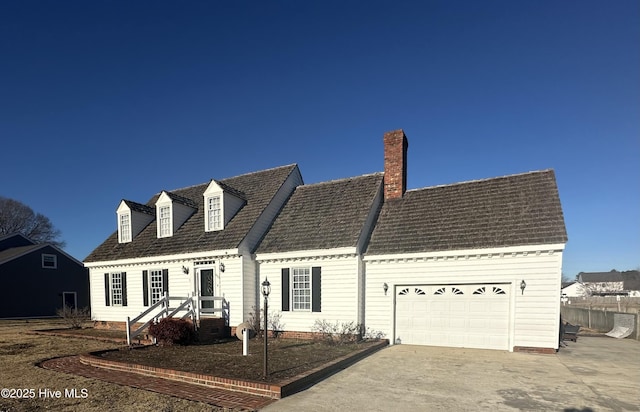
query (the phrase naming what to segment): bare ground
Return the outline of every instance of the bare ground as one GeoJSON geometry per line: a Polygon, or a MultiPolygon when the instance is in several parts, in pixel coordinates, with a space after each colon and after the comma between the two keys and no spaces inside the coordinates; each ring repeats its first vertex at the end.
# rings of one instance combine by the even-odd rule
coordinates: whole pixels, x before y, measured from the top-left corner
{"type": "Polygon", "coordinates": [[[52,320],[44,321],[0,321],[0,388],[17,389],[35,389],[35,397],[27,399],[12,399],[0,398],[0,411],[5,412],[40,411],[48,410],[57,411],[108,411],[112,410],[128,412],[150,410],[163,412],[180,411],[225,411],[207,404],[179,399],[155,393],[73,375],[69,375],[43,369],[37,366],[38,362],[55,357],[72,355],[94,351],[118,348],[118,344],[99,341],[51,336],[29,335],[24,332],[31,330],[64,327],[59,321],[52,320]],[[87,398],[65,398],[55,399],[39,396],[39,391],[47,389],[64,393],[65,389],[75,389],[79,392],[86,388],[87,398]]]}
{"type": "MultiPolygon", "coordinates": [[[[211,344],[181,346],[149,347],[106,352],[101,356],[108,359],[156,367],[210,375],[221,377],[258,381],[263,379],[264,357],[264,340],[256,338],[249,341],[249,356],[243,356],[242,341],[234,338],[211,344]]],[[[279,339],[268,339],[268,369],[269,373],[267,381],[277,383],[305,372],[338,358],[371,345],[376,342],[355,343],[340,345],[328,345],[324,343],[305,340],[279,339]]]]}

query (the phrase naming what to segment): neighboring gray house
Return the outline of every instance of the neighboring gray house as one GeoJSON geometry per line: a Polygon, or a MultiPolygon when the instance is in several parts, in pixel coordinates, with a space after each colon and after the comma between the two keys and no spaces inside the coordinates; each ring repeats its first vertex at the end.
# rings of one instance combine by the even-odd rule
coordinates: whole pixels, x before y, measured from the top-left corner
{"type": "Polygon", "coordinates": [[[89,291],[88,272],[81,263],[57,247],[46,243],[39,244],[20,234],[13,234],[0,238],[0,277],[2,281],[4,296],[0,303],[0,318],[16,318],[55,316],[57,311],[65,305],[72,308],[81,308],[89,306],[89,291]]]}
{"type": "Polygon", "coordinates": [[[615,269],[609,272],[580,272],[577,277],[577,281],[581,286],[581,292],[583,296],[614,296],[618,295],[635,297],[640,295],[640,272],[636,270],[619,272],[615,269]]]}

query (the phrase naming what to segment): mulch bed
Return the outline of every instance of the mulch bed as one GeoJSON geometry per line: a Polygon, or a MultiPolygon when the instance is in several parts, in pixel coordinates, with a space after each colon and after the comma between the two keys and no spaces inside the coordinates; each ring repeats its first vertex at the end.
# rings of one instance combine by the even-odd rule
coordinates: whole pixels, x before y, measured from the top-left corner
{"type": "MultiPolygon", "coordinates": [[[[148,346],[134,349],[124,348],[120,350],[103,352],[99,355],[105,359],[154,367],[216,376],[225,378],[249,380],[262,380],[264,343],[262,339],[252,339],[249,343],[249,356],[242,356],[242,341],[233,338],[215,343],[183,346],[148,346]]],[[[346,355],[375,345],[378,342],[364,342],[340,345],[329,345],[323,342],[285,339],[270,339],[268,345],[268,354],[269,382],[280,382],[298,375],[346,355]]]]}

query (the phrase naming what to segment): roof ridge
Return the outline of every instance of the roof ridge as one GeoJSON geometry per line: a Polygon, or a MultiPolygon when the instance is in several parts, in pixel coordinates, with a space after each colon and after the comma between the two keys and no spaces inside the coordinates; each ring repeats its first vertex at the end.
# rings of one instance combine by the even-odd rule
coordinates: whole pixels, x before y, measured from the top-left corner
{"type": "MultiPolygon", "coordinates": [[[[190,189],[200,186],[204,185],[208,185],[213,180],[217,182],[223,182],[227,180],[238,178],[260,173],[267,172],[279,169],[287,168],[288,167],[297,166],[297,163],[293,163],[291,164],[274,167],[251,172],[245,173],[238,175],[224,178],[220,179],[211,178],[206,182],[199,183],[183,187],[177,188],[170,190],[172,192],[190,189]]],[[[162,190],[154,194],[156,195],[161,194],[162,190]]],[[[168,192],[169,190],[164,190],[168,192]]]]}
{"type": "Polygon", "coordinates": [[[337,183],[349,180],[368,177],[377,176],[382,176],[385,174],[382,172],[373,172],[375,173],[371,173],[357,176],[342,178],[341,178],[325,181],[313,183],[300,185],[298,188],[302,188],[310,186],[316,186],[320,185],[337,183]]]}
{"type": "Polygon", "coordinates": [[[548,169],[544,169],[531,171],[499,176],[480,179],[476,179],[464,181],[445,184],[436,185],[419,188],[411,189],[407,189],[406,192],[418,191],[422,190],[438,188],[445,187],[450,187],[460,185],[496,180],[528,175],[533,174],[538,174],[550,172],[554,171],[553,167],[548,169]]]}

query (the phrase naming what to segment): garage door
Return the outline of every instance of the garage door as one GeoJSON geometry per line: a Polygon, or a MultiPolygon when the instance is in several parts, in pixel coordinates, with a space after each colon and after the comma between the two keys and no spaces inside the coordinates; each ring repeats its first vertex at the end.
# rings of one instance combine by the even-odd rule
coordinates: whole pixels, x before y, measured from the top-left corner
{"type": "Polygon", "coordinates": [[[396,286],[396,342],[406,344],[493,349],[507,350],[509,333],[510,284],[468,284],[466,285],[422,285],[396,286]]]}

